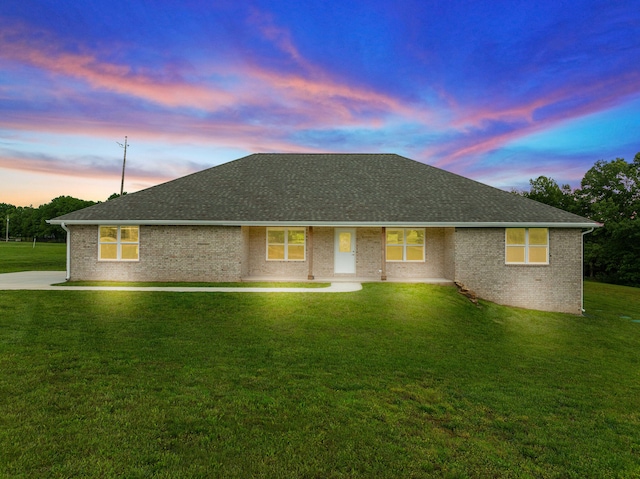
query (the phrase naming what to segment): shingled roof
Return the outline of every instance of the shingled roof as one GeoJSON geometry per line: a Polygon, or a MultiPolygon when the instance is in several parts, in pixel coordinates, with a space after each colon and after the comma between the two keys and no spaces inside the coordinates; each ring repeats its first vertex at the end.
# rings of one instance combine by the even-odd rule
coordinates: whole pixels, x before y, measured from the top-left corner
{"type": "Polygon", "coordinates": [[[478,226],[541,225],[583,228],[597,226],[594,222],[576,215],[533,201],[395,154],[255,154],[53,219],[52,224],[144,224],[299,225],[345,225],[478,226]]]}

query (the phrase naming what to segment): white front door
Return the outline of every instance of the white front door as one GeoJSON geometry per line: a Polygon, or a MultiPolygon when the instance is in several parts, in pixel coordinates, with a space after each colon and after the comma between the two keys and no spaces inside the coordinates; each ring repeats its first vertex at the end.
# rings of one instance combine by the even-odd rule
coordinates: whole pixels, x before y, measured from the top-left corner
{"type": "Polygon", "coordinates": [[[335,230],[335,250],[334,273],[349,274],[355,274],[356,270],[356,234],[355,229],[346,229],[342,228],[335,230]]]}

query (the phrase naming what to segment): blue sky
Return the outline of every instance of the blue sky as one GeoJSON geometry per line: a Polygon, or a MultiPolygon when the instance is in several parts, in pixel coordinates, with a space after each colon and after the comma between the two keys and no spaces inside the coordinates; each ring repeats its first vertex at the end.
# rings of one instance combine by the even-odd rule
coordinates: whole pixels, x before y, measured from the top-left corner
{"type": "Polygon", "coordinates": [[[376,1],[117,1],[78,2],[5,0],[0,5],[0,202],[36,206],[61,195],[101,201],[119,190],[123,150],[117,145],[128,135],[126,190],[131,192],[256,152],[394,152],[504,189],[525,188],[530,178],[546,175],[575,186],[596,160],[622,157],[631,160],[640,149],[640,1],[376,1]]]}

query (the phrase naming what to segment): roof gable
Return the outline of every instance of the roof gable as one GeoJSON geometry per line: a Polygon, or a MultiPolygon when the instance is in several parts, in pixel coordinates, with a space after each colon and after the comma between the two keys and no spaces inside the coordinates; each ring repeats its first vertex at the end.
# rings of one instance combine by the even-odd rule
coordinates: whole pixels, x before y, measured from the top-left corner
{"type": "Polygon", "coordinates": [[[56,218],[51,223],[97,223],[130,222],[165,224],[201,223],[206,224],[394,224],[435,225],[439,224],[466,225],[526,223],[531,224],[560,224],[578,227],[596,226],[595,222],[395,154],[254,154],[246,157],[56,218]]]}

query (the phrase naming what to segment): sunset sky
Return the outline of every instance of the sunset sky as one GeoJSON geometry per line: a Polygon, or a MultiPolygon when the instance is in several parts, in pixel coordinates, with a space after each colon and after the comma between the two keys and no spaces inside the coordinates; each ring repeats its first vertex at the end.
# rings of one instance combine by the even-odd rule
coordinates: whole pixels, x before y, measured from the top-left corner
{"type": "Polygon", "coordinates": [[[529,179],[543,174],[576,187],[584,174],[598,159],[631,158],[640,150],[640,0],[572,1],[317,0],[123,1],[3,0],[0,4],[0,203],[37,206],[61,195],[101,201],[120,189],[124,136],[128,136],[126,191],[132,192],[256,152],[378,152],[397,153],[503,189],[526,188],[529,179]]]}

